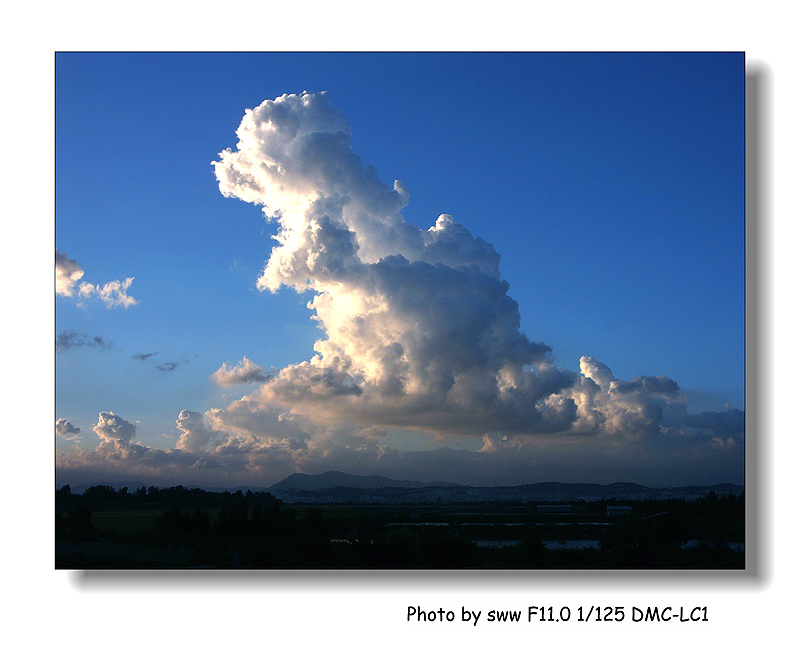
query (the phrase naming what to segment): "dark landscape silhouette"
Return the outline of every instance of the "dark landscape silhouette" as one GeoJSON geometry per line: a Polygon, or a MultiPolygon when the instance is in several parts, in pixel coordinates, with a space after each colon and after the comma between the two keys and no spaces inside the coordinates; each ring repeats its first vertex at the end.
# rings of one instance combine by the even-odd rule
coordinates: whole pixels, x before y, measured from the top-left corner
{"type": "Polygon", "coordinates": [[[465,487],[444,483],[420,483],[331,473],[314,476],[294,475],[266,490],[212,490],[179,486],[167,488],[94,485],[79,493],[66,484],[56,491],[56,569],[647,569],[744,569],[744,488],[737,485],[656,489],[630,483],[608,485],[547,483],[509,487],[465,487]]]}

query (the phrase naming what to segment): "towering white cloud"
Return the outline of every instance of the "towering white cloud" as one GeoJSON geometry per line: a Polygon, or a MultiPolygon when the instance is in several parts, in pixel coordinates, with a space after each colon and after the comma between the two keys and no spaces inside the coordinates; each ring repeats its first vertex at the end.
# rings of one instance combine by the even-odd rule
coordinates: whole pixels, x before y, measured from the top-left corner
{"type": "MultiPolygon", "coordinates": [[[[680,400],[678,386],[668,379],[644,378],[629,382],[614,379],[609,367],[586,356],[577,375],[554,367],[549,360],[549,346],[531,341],[521,332],[518,305],[508,294],[509,287],[499,274],[499,256],[490,243],[476,237],[449,215],[441,215],[427,231],[407,224],[400,212],[410,195],[399,180],[390,187],[380,182],[373,167],[364,167],[350,148],[350,128],[325,94],[285,95],[247,112],[238,130],[237,151],[225,150],[214,165],[222,194],[261,205],[268,219],[278,223],[276,241],[258,285],[274,291],[282,285],[315,292],[309,306],[328,337],[317,342],[312,360],[285,368],[263,385],[256,397],[265,403],[289,405],[328,420],[426,429],[440,433],[593,433],[601,431],[635,439],[657,431],[661,413],[658,403],[680,400]]],[[[234,375],[224,367],[217,373],[222,380],[234,375]]]]}
{"type": "Polygon", "coordinates": [[[324,417],[441,429],[481,429],[502,423],[506,428],[548,431],[567,428],[576,416],[570,401],[552,401],[547,398],[573,381],[548,363],[548,346],[530,341],[520,330],[519,306],[508,295],[509,286],[499,275],[499,256],[490,244],[474,236],[451,216],[442,214],[426,232],[405,222],[401,212],[410,195],[401,182],[383,185],[372,166],[364,167],[350,148],[350,127],[324,94],[284,95],[247,112],[237,132],[239,139],[236,151],[225,150],[214,165],[222,194],[261,205],[268,219],[278,223],[277,241],[259,281],[260,288],[274,290],[284,285],[316,294],[309,305],[328,337],[315,343],[317,355],[310,361],[285,368],[261,388],[263,401],[287,405],[312,405],[324,417]]]}
{"type": "MultiPolygon", "coordinates": [[[[449,215],[440,215],[427,231],[406,223],[400,211],[408,202],[409,192],[399,180],[390,187],[380,181],[373,167],[363,166],[350,147],[350,129],[341,113],[331,105],[325,93],[281,96],[247,112],[237,132],[237,150],[224,150],[214,167],[222,194],[262,206],[267,219],[278,224],[276,242],[258,283],[262,289],[276,290],[283,285],[315,293],[308,305],[327,336],[315,343],[316,354],[310,361],[286,367],[265,382],[249,401],[289,406],[321,421],[425,429],[433,432],[484,435],[484,450],[494,450],[512,434],[606,434],[624,441],[658,435],[664,405],[686,401],[675,382],[665,377],[643,377],[630,381],[616,380],[608,366],[590,357],[581,358],[579,374],[556,368],[549,360],[550,347],[530,340],[521,332],[518,305],[508,294],[509,286],[499,275],[499,256],[490,243],[476,237],[449,215]]],[[[236,370],[223,366],[215,375],[216,382],[229,383],[246,376],[251,368],[246,358],[236,370]]]]}

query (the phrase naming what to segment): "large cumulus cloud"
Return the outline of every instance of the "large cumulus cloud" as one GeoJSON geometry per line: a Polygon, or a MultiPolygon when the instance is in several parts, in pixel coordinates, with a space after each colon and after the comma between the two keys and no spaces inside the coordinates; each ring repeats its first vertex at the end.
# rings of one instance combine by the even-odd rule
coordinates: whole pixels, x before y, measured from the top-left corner
{"type": "Polygon", "coordinates": [[[449,215],[440,215],[427,231],[408,224],[401,214],[410,194],[399,180],[390,187],[350,149],[350,126],[324,93],[283,96],[247,111],[237,132],[237,149],[223,151],[214,166],[222,194],[262,206],[267,219],[277,224],[276,242],[258,282],[260,288],[274,291],[283,285],[314,294],[308,305],[327,336],[315,344],[316,354],[311,360],[281,369],[253,397],[267,404],[288,405],[324,420],[421,429],[439,433],[586,434],[600,432],[636,439],[658,431],[662,404],[682,400],[677,384],[665,377],[617,381],[605,365],[586,356],[578,374],[554,367],[547,344],[533,341],[521,332],[519,310],[499,272],[500,257],[492,245],[475,235],[449,215]]]}
{"type": "Polygon", "coordinates": [[[449,215],[441,215],[427,231],[408,224],[400,213],[410,195],[399,180],[390,187],[380,181],[374,167],[364,167],[350,148],[350,127],[324,94],[303,93],[267,101],[246,114],[238,130],[238,149],[223,151],[214,166],[222,194],[262,205],[267,218],[278,224],[275,245],[259,280],[259,287],[275,291],[282,285],[314,292],[309,307],[327,336],[315,344],[316,355],[310,361],[285,368],[259,390],[260,399],[269,403],[311,407],[322,418],[444,430],[469,428],[479,430],[502,423],[508,428],[547,431],[567,427],[576,416],[570,400],[548,401],[548,397],[572,381],[548,363],[549,346],[529,340],[520,330],[519,309],[499,271],[499,255],[490,244],[472,234],[449,215]]]}

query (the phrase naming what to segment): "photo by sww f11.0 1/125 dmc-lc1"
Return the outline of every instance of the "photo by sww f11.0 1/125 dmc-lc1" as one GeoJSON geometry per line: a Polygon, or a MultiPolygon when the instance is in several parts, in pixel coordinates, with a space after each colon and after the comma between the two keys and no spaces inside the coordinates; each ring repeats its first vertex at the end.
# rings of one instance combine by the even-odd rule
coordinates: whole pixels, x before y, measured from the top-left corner
{"type": "Polygon", "coordinates": [[[56,415],[56,568],[154,569],[743,569],[745,536],[744,289],[744,55],[740,53],[70,53],[56,53],[56,415]]]}

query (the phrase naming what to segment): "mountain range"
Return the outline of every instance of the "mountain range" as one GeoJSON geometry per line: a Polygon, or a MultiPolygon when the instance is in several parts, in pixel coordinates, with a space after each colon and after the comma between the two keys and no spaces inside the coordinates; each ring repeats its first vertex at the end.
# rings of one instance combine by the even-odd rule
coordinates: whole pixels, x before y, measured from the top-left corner
{"type": "Polygon", "coordinates": [[[390,479],[379,475],[361,476],[337,472],[328,472],[315,475],[295,473],[268,488],[269,492],[285,502],[299,503],[346,502],[368,503],[457,502],[545,502],[575,500],[601,500],[614,498],[624,500],[666,499],[670,498],[695,499],[706,496],[712,491],[719,495],[742,494],[744,486],[727,483],[713,485],[655,488],[637,484],[620,482],[610,484],[545,482],[503,487],[478,487],[441,482],[428,483],[390,479]]]}
{"type": "MultiPolygon", "coordinates": [[[[608,484],[547,482],[497,487],[481,487],[442,482],[424,482],[392,479],[378,475],[362,476],[333,471],[319,474],[294,473],[269,487],[200,487],[208,492],[267,491],[286,503],[335,503],[339,502],[362,503],[499,502],[540,502],[617,499],[622,500],[666,499],[675,498],[691,500],[706,496],[712,491],[719,495],[742,495],[744,486],[729,483],[660,488],[622,482],[608,484]]],[[[118,482],[110,485],[117,490],[127,487],[130,492],[147,485],[140,482],[118,482]]],[[[74,493],[82,493],[91,485],[71,487],[74,493]]]]}

